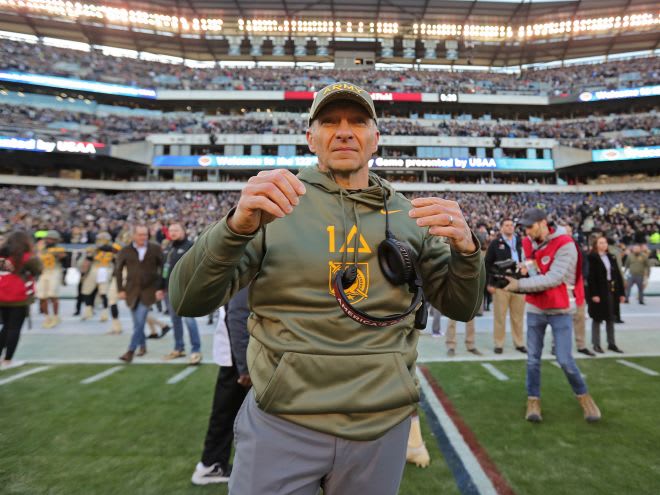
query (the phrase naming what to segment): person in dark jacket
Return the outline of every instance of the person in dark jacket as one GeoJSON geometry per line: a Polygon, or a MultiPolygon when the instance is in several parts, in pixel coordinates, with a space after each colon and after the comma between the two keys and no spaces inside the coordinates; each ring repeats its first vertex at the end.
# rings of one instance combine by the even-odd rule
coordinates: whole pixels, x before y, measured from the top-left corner
{"type": "MultiPolygon", "coordinates": [[[[6,241],[0,248],[0,276],[13,277],[14,283],[23,284],[31,279],[38,277],[41,272],[42,266],[40,259],[33,252],[33,247],[30,235],[23,231],[17,231],[8,235],[6,241]]],[[[0,369],[6,369],[22,365],[22,362],[12,360],[19,341],[21,329],[30,305],[34,300],[34,293],[26,287],[25,299],[17,301],[0,301],[0,310],[2,325],[0,332],[0,355],[4,352],[4,357],[0,363],[0,369]]],[[[3,295],[7,296],[9,291],[7,286],[3,295]]],[[[19,289],[23,290],[22,285],[19,289]]]]}
{"type": "Polygon", "coordinates": [[[489,276],[487,288],[488,292],[493,295],[494,309],[494,352],[500,355],[503,351],[506,328],[506,316],[508,311],[510,320],[512,337],[515,349],[523,353],[527,352],[524,342],[523,331],[523,325],[525,306],[525,296],[495,287],[495,282],[493,278],[494,262],[512,260],[519,264],[523,262],[524,258],[521,238],[515,234],[515,226],[513,220],[507,218],[501,222],[501,231],[496,238],[489,244],[485,258],[486,269],[489,276]]]}
{"type": "Polygon", "coordinates": [[[249,338],[247,323],[250,312],[248,301],[248,287],[244,287],[227,303],[225,323],[219,321],[214,338],[214,359],[220,367],[216,383],[212,409],[201,461],[197,465],[192,477],[192,483],[198,485],[227,482],[231,473],[231,466],[229,460],[233,438],[233,427],[236,416],[251,385],[246,355],[249,338]]]}
{"type": "MultiPolygon", "coordinates": [[[[184,322],[188,329],[191,345],[191,349],[190,364],[196,365],[200,363],[202,359],[201,350],[201,344],[198,327],[195,318],[189,317],[182,317],[177,315],[166,293],[165,300],[172,323],[174,331],[174,350],[164,357],[165,361],[178,358],[185,356],[185,348],[183,334],[183,326],[184,322]]],[[[165,251],[165,259],[163,271],[163,290],[167,291],[170,275],[172,270],[181,257],[192,247],[193,243],[187,239],[185,230],[182,224],[178,222],[172,222],[168,227],[171,243],[165,251]]]]}
{"type": "Polygon", "coordinates": [[[117,255],[115,273],[118,289],[118,298],[123,299],[131,310],[134,326],[133,334],[127,352],[119,358],[124,361],[131,362],[134,355],[141,356],[146,353],[146,344],[144,329],[150,306],[163,298],[162,281],[163,254],[159,245],[148,241],[148,230],[146,226],[140,225],[133,228],[133,238],[132,243],[122,249],[117,255]],[[124,266],[127,272],[125,281],[123,275],[124,266]]]}
{"type": "Polygon", "coordinates": [[[588,257],[589,268],[588,281],[589,294],[588,305],[588,312],[592,320],[592,343],[594,351],[600,353],[604,352],[600,344],[600,327],[603,320],[606,325],[608,350],[620,353],[624,352],[616,346],[614,332],[614,324],[616,319],[615,308],[615,300],[622,302],[625,298],[623,282],[620,269],[615,257],[608,252],[608,242],[605,236],[600,236],[594,239],[591,252],[588,257]]]}

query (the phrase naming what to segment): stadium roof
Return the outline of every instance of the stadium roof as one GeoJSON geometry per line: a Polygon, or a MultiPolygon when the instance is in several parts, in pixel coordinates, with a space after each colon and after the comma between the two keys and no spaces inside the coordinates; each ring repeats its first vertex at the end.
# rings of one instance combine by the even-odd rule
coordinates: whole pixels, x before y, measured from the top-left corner
{"type": "MultiPolygon", "coordinates": [[[[131,2],[115,0],[105,0],[94,5],[137,10],[172,16],[222,19],[222,31],[205,34],[157,31],[130,26],[112,25],[105,21],[50,16],[24,9],[10,10],[5,2],[0,2],[0,30],[11,31],[141,51],[145,51],[196,60],[253,60],[249,53],[249,45],[244,45],[242,56],[229,56],[226,35],[248,36],[240,29],[239,20],[270,19],[278,21],[301,19],[338,22],[397,23],[398,33],[378,34],[334,33],[334,39],[339,41],[345,49],[360,49],[360,42],[367,43],[394,37],[427,39],[413,31],[414,24],[494,25],[518,27],[541,23],[631,15],[643,13],[659,14],[656,0],[497,1],[437,0],[154,0],[147,2],[131,2]]],[[[656,49],[660,46],[660,32],[658,23],[641,29],[613,29],[597,33],[566,33],[561,36],[497,40],[466,39],[460,36],[446,37],[427,37],[439,41],[438,60],[424,59],[422,48],[418,48],[416,56],[423,58],[422,63],[446,64],[444,45],[446,38],[459,40],[458,59],[453,63],[492,66],[510,66],[656,49]]],[[[332,57],[307,56],[301,57],[291,54],[281,57],[263,55],[260,60],[303,61],[331,61],[332,57]]],[[[385,62],[412,62],[397,51],[385,62]]],[[[328,37],[333,34],[304,34],[308,36],[328,37]]],[[[282,36],[288,33],[276,32],[270,36],[282,36]]],[[[270,33],[257,33],[264,37],[270,33]]]]}

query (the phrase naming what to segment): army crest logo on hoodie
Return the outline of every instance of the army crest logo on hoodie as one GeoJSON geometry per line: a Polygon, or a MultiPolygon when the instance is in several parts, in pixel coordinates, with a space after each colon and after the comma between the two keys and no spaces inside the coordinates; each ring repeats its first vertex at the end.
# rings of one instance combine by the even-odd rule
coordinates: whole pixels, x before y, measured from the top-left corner
{"type": "MultiPolygon", "coordinates": [[[[345,293],[350,303],[354,304],[364,299],[368,298],[369,280],[369,264],[365,262],[363,263],[347,263],[347,265],[354,264],[358,267],[356,281],[347,289],[345,289],[345,293]]],[[[329,293],[334,296],[334,292],[332,288],[332,283],[335,275],[343,266],[341,262],[337,262],[329,261],[329,293]]]]}

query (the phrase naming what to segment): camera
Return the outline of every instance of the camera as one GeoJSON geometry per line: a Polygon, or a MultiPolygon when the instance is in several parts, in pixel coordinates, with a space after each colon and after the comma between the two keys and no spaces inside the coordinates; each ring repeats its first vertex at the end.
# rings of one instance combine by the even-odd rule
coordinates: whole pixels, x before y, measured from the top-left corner
{"type": "Polygon", "coordinates": [[[522,274],[518,265],[513,259],[506,259],[508,260],[497,261],[492,264],[491,274],[493,278],[493,286],[501,289],[508,285],[508,281],[506,277],[517,279],[523,278],[527,276],[522,274]]]}

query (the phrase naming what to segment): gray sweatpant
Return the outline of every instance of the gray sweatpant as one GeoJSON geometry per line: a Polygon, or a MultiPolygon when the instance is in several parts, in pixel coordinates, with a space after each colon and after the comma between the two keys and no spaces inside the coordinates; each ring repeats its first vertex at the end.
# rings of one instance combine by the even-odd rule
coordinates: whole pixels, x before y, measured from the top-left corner
{"type": "Polygon", "coordinates": [[[229,484],[229,495],[317,495],[322,487],[324,495],[345,495],[349,494],[370,495],[395,495],[398,491],[405,464],[407,443],[410,427],[410,417],[374,441],[353,441],[318,432],[295,424],[259,409],[254,398],[254,394],[251,390],[242,405],[234,424],[235,442],[235,452],[233,468],[229,484]]]}

